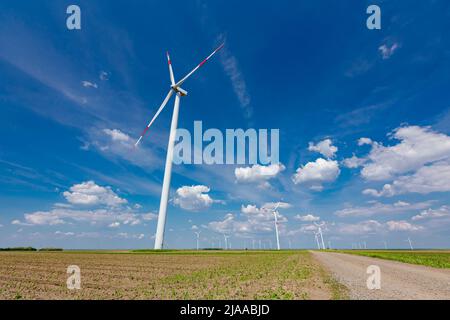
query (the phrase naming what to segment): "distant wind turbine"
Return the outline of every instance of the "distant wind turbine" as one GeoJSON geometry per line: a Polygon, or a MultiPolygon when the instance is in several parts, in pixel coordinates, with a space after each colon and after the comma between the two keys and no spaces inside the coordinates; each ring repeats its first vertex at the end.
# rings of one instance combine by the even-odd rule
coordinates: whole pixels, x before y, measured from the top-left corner
{"type": "Polygon", "coordinates": [[[314,232],[316,243],[317,241],[317,246],[319,250],[321,249],[318,236],[318,233],[314,232]]]}
{"type": "MultiPolygon", "coordinates": [[[[277,246],[277,250],[280,250],[279,231],[278,228],[278,224],[277,211],[276,211],[280,205],[280,202],[278,202],[272,211],[273,211],[275,227],[276,235],[277,246]]],[[[272,243],[271,246],[272,248],[272,243]]]]}
{"type": "Polygon", "coordinates": [[[165,107],[174,93],[175,95],[175,99],[171,125],[168,145],[162,190],[160,204],[154,249],[159,250],[163,248],[165,226],[167,207],[169,195],[173,158],[174,144],[175,143],[179,112],[180,98],[187,95],[187,91],[181,88],[185,81],[191,76],[225,45],[221,44],[220,46],[183,78],[176,83],[175,80],[171,62],[168,51],[167,55],[169,70],[171,85],[168,93],[154,116],[142,133],[135,145],[137,147],[153,123],[165,107]]]}
{"type": "Polygon", "coordinates": [[[323,222],[319,224],[318,223],[314,223],[318,228],[318,230],[321,240],[323,250],[324,248],[325,250],[325,246],[322,232],[322,228],[321,228],[324,224],[323,222]]]}
{"type": "Polygon", "coordinates": [[[201,231],[197,231],[199,232],[194,232],[196,235],[196,250],[199,250],[199,238],[201,231]]]}
{"type": "Polygon", "coordinates": [[[229,249],[228,248],[228,240],[229,236],[225,235],[224,233],[223,235],[225,243],[225,250],[229,249]]]}
{"type": "Polygon", "coordinates": [[[407,241],[409,242],[410,248],[412,250],[414,250],[412,244],[412,243],[409,237],[408,237],[407,241]]]}

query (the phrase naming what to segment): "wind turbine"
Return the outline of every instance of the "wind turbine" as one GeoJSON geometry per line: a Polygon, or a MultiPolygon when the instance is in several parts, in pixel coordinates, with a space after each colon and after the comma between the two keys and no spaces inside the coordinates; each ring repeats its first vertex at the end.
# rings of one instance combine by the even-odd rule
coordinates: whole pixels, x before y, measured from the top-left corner
{"type": "Polygon", "coordinates": [[[225,45],[223,43],[205,59],[183,78],[176,83],[169,54],[167,51],[167,56],[171,83],[169,92],[165,98],[154,116],[142,133],[135,145],[137,147],[153,123],[170,100],[173,94],[175,94],[175,99],[171,125],[166,159],[164,175],[157,226],[154,249],[158,250],[162,249],[163,245],[165,225],[166,216],[170,187],[174,146],[178,121],[180,98],[187,95],[187,91],[181,88],[181,85],[191,76],[225,45]]]}
{"type": "Polygon", "coordinates": [[[387,241],[383,241],[385,250],[389,249],[387,247],[387,241]]]}
{"type": "Polygon", "coordinates": [[[199,250],[199,238],[201,231],[197,231],[199,232],[194,232],[196,235],[196,249],[199,250]]]}
{"type": "Polygon", "coordinates": [[[316,242],[317,242],[318,249],[320,250],[321,249],[318,237],[318,233],[314,232],[316,242]]]}
{"type": "Polygon", "coordinates": [[[412,250],[414,250],[412,244],[412,243],[409,237],[408,237],[407,241],[409,242],[410,248],[412,250]]]}
{"type": "Polygon", "coordinates": [[[318,231],[321,239],[322,247],[324,250],[325,248],[325,246],[322,232],[322,228],[321,228],[323,225],[323,223],[319,224],[317,223],[313,223],[318,227],[318,231]]]}
{"type": "Polygon", "coordinates": [[[273,211],[275,227],[276,234],[277,246],[277,250],[280,250],[280,244],[279,237],[278,224],[277,211],[276,211],[278,207],[279,207],[281,203],[279,201],[274,208],[273,211]]]}
{"type": "Polygon", "coordinates": [[[223,235],[225,242],[225,250],[229,249],[228,248],[228,239],[230,237],[224,234],[223,235]]]}

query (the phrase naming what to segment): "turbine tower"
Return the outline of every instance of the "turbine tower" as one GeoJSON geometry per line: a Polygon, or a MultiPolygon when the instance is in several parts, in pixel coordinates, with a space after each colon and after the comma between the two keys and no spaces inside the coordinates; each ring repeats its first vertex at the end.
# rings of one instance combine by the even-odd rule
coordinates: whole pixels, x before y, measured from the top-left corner
{"type": "Polygon", "coordinates": [[[277,246],[277,250],[280,250],[279,231],[278,228],[278,224],[277,211],[276,211],[278,207],[279,207],[281,203],[279,201],[274,208],[273,211],[275,227],[276,234],[277,246]]]}
{"type": "Polygon", "coordinates": [[[318,237],[318,233],[314,232],[316,242],[317,242],[318,249],[320,250],[321,249],[318,237]]]}
{"type": "Polygon", "coordinates": [[[135,145],[137,147],[153,123],[162,111],[169,101],[173,94],[175,94],[175,99],[171,125],[168,145],[164,175],[160,204],[154,249],[159,250],[163,248],[165,225],[168,200],[169,196],[173,157],[174,146],[178,121],[180,98],[187,95],[187,91],[181,88],[181,85],[201,67],[217,52],[224,46],[224,42],[205,59],[183,78],[176,83],[169,54],[167,51],[168,63],[171,85],[168,93],[158,110],[141,135],[135,145]]]}
{"type": "Polygon", "coordinates": [[[409,243],[411,251],[412,250],[414,250],[412,244],[412,243],[409,236],[407,240],[409,243]]]}
{"type": "Polygon", "coordinates": [[[199,250],[199,238],[201,231],[197,231],[199,232],[194,232],[196,235],[196,250],[199,250]]]}
{"type": "Polygon", "coordinates": [[[224,234],[223,235],[225,242],[225,250],[229,249],[228,248],[228,239],[230,237],[224,234]]]}
{"type": "Polygon", "coordinates": [[[321,224],[315,223],[314,224],[318,227],[318,231],[321,239],[322,247],[324,250],[325,248],[325,247],[322,231],[323,221],[321,224]]]}

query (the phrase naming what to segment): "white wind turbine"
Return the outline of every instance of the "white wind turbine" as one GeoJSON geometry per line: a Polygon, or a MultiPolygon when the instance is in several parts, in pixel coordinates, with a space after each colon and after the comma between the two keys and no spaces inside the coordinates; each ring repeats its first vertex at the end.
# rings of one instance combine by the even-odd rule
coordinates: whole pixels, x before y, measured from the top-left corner
{"type": "Polygon", "coordinates": [[[171,84],[169,92],[154,116],[145,129],[134,146],[138,146],[150,127],[170,100],[173,94],[175,94],[175,99],[171,125],[168,145],[162,190],[160,204],[154,249],[158,250],[163,248],[164,233],[167,208],[170,186],[172,168],[174,144],[175,140],[178,121],[180,98],[187,95],[187,91],[181,88],[181,85],[202,66],[218,51],[225,45],[221,44],[220,46],[183,78],[176,83],[168,51],[167,55],[171,84]]]}
{"type": "Polygon", "coordinates": [[[280,250],[280,246],[279,235],[278,225],[277,210],[281,203],[279,202],[278,202],[272,211],[274,216],[275,229],[276,233],[277,246],[277,250],[280,250]]]}
{"type": "Polygon", "coordinates": [[[199,232],[194,232],[196,235],[196,250],[199,250],[199,239],[201,231],[197,231],[199,232]]]}
{"type": "Polygon", "coordinates": [[[320,250],[321,249],[318,237],[318,233],[314,232],[316,242],[317,242],[318,249],[320,250]]]}
{"type": "Polygon", "coordinates": [[[317,223],[313,223],[317,226],[320,237],[321,238],[322,248],[325,249],[324,238],[323,240],[322,228],[320,228],[324,225],[323,222],[319,224],[317,223]]]}
{"type": "Polygon", "coordinates": [[[225,242],[225,250],[229,249],[228,248],[228,239],[230,237],[224,234],[223,235],[225,242]]]}
{"type": "Polygon", "coordinates": [[[414,250],[412,244],[412,243],[409,236],[407,240],[409,243],[411,251],[412,250],[414,250]]]}

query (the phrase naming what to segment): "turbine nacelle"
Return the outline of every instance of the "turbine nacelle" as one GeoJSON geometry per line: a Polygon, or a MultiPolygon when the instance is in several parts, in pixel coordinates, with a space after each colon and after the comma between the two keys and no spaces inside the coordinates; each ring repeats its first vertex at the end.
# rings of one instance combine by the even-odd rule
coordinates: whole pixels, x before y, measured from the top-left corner
{"type": "Polygon", "coordinates": [[[182,96],[187,96],[188,92],[175,84],[176,85],[172,85],[171,87],[175,92],[180,94],[182,96]]]}

